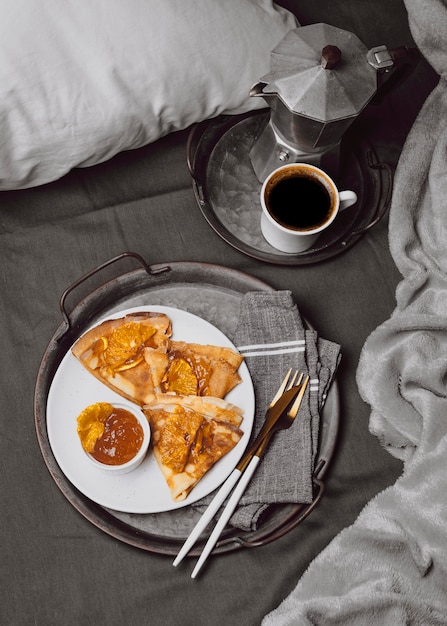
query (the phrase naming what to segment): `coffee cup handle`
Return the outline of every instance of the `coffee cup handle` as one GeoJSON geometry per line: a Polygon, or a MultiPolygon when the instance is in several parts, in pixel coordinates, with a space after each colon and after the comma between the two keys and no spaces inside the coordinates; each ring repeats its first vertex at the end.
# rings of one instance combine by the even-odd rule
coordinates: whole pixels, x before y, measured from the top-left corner
{"type": "Polygon", "coordinates": [[[339,192],[339,206],[340,212],[347,208],[353,205],[357,200],[357,194],[353,191],[348,190],[339,192]]]}

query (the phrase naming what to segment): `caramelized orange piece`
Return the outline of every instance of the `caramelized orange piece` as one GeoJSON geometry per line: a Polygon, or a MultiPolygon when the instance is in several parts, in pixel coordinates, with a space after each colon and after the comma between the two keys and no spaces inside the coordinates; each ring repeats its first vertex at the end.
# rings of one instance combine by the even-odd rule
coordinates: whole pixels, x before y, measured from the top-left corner
{"type": "Polygon", "coordinates": [[[103,354],[104,363],[116,371],[133,367],[142,361],[142,355],[138,353],[140,349],[156,332],[155,328],[136,322],[129,322],[115,329],[108,338],[108,342],[103,354]]]}
{"type": "Polygon", "coordinates": [[[92,351],[96,354],[98,354],[102,352],[106,349],[108,345],[108,341],[106,337],[104,336],[103,336],[96,340],[92,346],[92,351]]]}
{"type": "Polygon", "coordinates": [[[179,406],[173,414],[164,413],[165,420],[159,434],[158,447],[160,454],[164,464],[172,469],[176,472],[182,472],[188,459],[190,449],[194,442],[196,434],[202,423],[203,417],[193,411],[186,411],[179,406]]]}
{"type": "Polygon", "coordinates": [[[165,390],[168,391],[174,392],[180,395],[197,395],[198,380],[191,365],[184,358],[175,358],[172,362],[166,376],[165,385],[165,390]]]}
{"type": "Polygon", "coordinates": [[[140,356],[130,361],[125,362],[124,364],[114,368],[115,371],[118,372],[124,371],[132,368],[144,361],[144,357],[145,356],[141,355],[140,356]]]}
{"type": "Polygon", "coordinates": [[[77,418],[77,431],[83,448],[87,453],[92,453],[94,449],[96,441],[101,437],[104,432],[105,427],[105,423],[108,417],[113,411],[113,406],[106,402],[99,402],[89,406],[82,411],[77,418]]]}

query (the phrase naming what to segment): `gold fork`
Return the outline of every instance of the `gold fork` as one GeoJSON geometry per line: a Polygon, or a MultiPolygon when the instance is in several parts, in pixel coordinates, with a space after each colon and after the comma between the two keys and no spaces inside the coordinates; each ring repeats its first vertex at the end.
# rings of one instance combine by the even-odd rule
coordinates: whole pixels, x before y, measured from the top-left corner
{"type": "Polygon", "coordinates": [[[271,426],[267,433],[261,440],[254,454],[240,479],[209,538],[191,575],[191,578],[195,578],[205,561],[217,542],[220,535],[227,524],[246,488],[259,462],[261,457],[273,435],[277,431],[289,428],[293,423],[298,412],[310,377],[306,376],[304,383],[301,386],[299,392],[294,401],[292,406],[288,411],[284,410],[271,426]]]}
{"type": "Polygon", "coordinates": [[[299,376],[296,370],[292,376],[292,367],[286,375],[277,392],[271,402],[265,416],[264,422],[257,436],[247,451],[239,462],[237,468],[242,472],[251,460],[258,446],[276,423],[278,419],[282,417],[287,408],[300,392],[301,383],[303,376],[303,372],[299,376]]]}
{"type": "Polygon", "coordinates": [[[261,457],[274,434],[279,430],[284,430],[289,428],[293,423],[298,412],[310,377],[307,375],[294,402],[289,410],[282,413],[276,421],[272,425],[259,444],[257,449],[254,454],[259,457],[261,457]]]}

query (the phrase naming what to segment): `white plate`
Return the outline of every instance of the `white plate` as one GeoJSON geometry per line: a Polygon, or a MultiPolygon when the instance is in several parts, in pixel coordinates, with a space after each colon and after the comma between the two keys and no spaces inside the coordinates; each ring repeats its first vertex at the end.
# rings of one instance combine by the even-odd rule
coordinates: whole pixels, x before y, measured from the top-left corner
{"type": "MultiPolygon", "coordinates": [[[[121,476],[112,476],[92,466],[82,448],[76,429],[76,418],[85,407],[96,402],[123,402],[123,398],[103,384],[87,371],[84,367],[72,354],[70,349],[60,363],[49,390],[47,405],[47,425],[49,441],[54,455],[62,471],[75,487],[90,499],[102,506],[127,513],[158,513],[184,507],[207,495],[222,483],[238,463],[248,443],[253,424],[255,402],[253,384],[246,364],[242,363],[239,370],[242,380],[225,398],[243,409],[244,417],[241,427],[244,433],[238,444],[205,475],[185,500],[179,503],[173,502],[167,486],[150,449],[143,463],[136,470],[121,476]]],[[[208,344],[236,348],[221,331],[205,320],[185,311],[165,306],[141,306],[115,312],[99,320],[95,325],[106,319],[118,318],[137,311],[165,312],[172,321],[173,339],[193,343],[208,344]]],[[[128,403],[134,409],[140,410],[136,404],[128,403]]]]}

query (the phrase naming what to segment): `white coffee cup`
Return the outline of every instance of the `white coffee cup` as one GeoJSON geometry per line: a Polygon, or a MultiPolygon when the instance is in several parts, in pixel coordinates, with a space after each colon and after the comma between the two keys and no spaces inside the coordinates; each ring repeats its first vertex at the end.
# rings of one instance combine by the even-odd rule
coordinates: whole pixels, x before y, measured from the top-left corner
{"type": "Polygon", "coordinates": [[[294,163],[279,167],[267,177],[262,186],[260,199],[262,208],[261,230],[264,237],[275,249],[288,253],[298,253],[309,249],[317,239],[334,221],[340,211],[354,204],[358,200],[355,191],[339,191],[335,183],[329,175],[314,165],[303,163],[294,163]]]}

